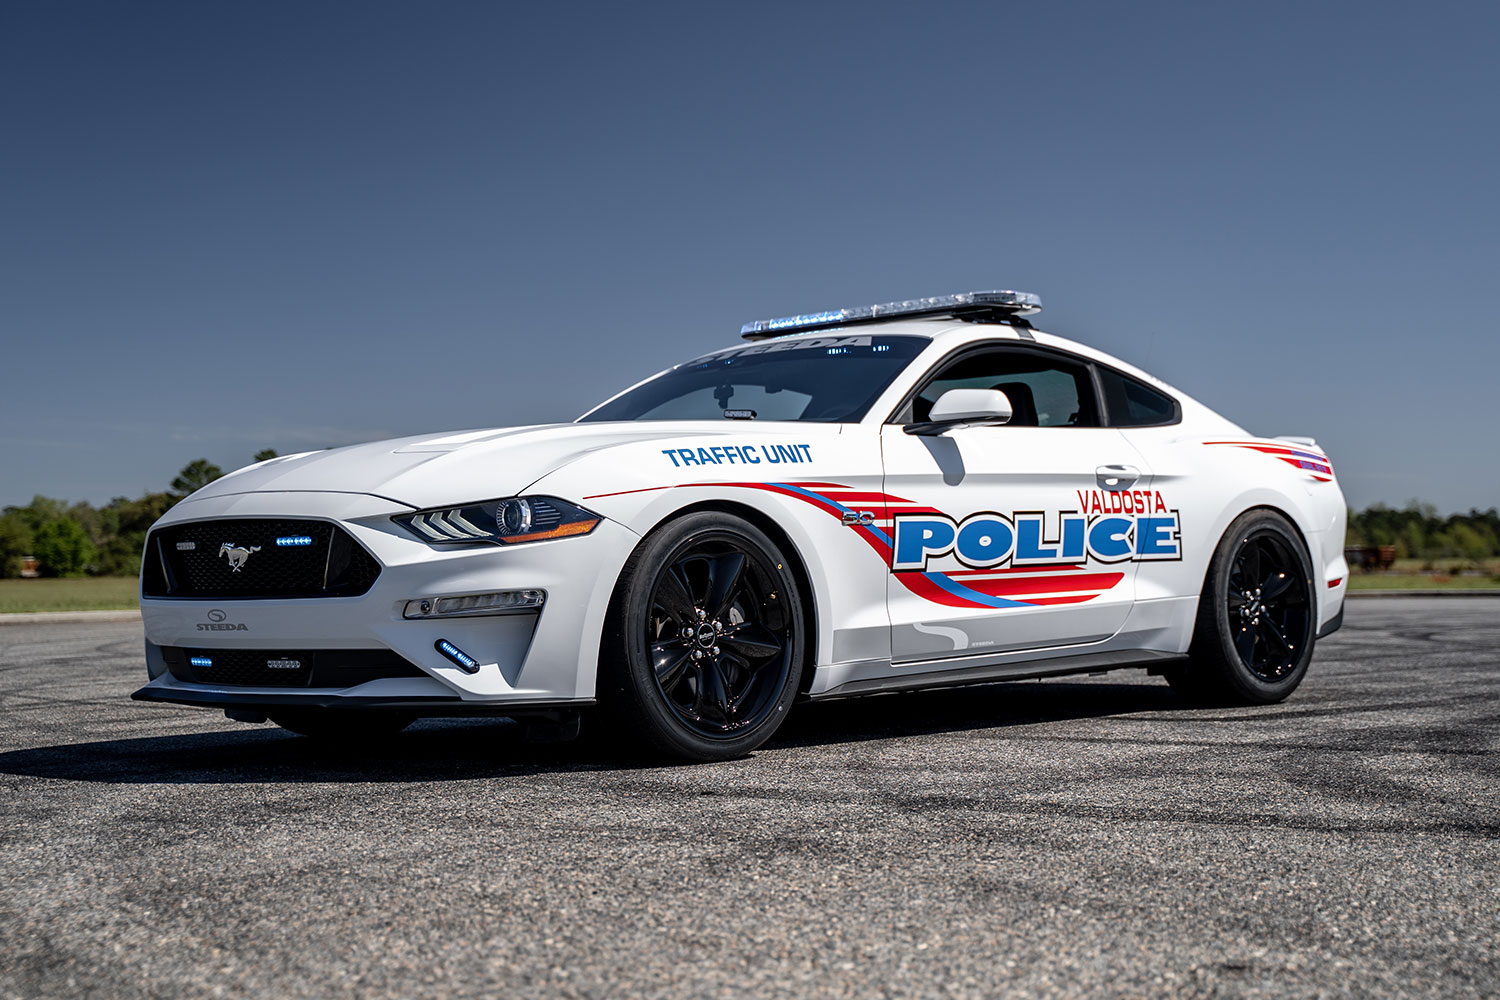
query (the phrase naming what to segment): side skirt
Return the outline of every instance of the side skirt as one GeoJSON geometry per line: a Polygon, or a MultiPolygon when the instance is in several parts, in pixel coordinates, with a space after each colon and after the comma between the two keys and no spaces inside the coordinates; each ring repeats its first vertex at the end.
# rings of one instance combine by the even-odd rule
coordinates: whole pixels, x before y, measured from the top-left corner
{"type": "Polygon", "coordinates": [[[887,691],[957,686],[1001,680],[1026,679],[1095,672],[1131,667],[1159,667],[1188,660],[1185,654],[1148,650],[1116,650],[1093,652],[1033,661],[966,665],[960,668],[911,674],[903,671],[920,663],[903,663],[901,667],[890,666],[889,661],[881,661],[893,672],[888,676],[853,680],[812,696],[808,700],[822,701],[887,691]]]}

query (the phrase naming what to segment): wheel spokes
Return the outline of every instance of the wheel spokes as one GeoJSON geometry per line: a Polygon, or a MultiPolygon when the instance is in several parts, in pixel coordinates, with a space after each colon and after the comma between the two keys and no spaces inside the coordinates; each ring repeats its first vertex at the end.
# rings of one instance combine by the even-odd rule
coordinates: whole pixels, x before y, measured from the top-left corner
{"type": "Polygon", "coordinates": [[[720,639],[721,645],[733,651],[750,666],[766,661],[783,651],[783,643],[765,626],[755,623],[747,623],[730,628],[720,639]]]}
{"type": "Polygon", "coordinates": [[[709,564],[709,588],[704,609],[711,618],[722,618],[727,614],[742,577],[746,561],[745,554],[738,552],[731,552],[714,558],[709,564]]]}
{"type": "Polygon", "coordinates": [[[758,668],[751,664],[742,657],[732,653],[726,653],[719,661],[721,670],[732,667],[734,675],[739,677],[738,692],[731,690],[730,711],[736,715],[740,712],[744,703],[756,689],[754,676],[758,668]]]}
{"type": "Polygon", "coordinates": [[[1312,645],[1313,629],[1309,607],[1314,595],[1310,593],[1306,560],[1299,553],[1295,543],[1271,531],[1259,530],[1244,539],[1231,564],[1225,601],[1233,634],[1230,640],[1243,666],[1263,680],[1278,682],[1287,677],[1312,645]]]}
{"type": "Polygon", "coordinates": [[[690,646],[678,638],[659,640],[652,644],[650,649],[654,671],[663,691],[671,691],[680,681],[690,660],[690,646]]]}
{"type": "Polygon", "coordinates": [[[1253,659],[1256,636],[1256,632],[1248,626],[1240,628],[1234,639],[1234,644],[1243,662],[1248,666],[1253,665],[1253,659]]]}
{"type": "Polygon", "coordinates": [[[1268,604],[1279,599],[1291,589],[1295,582],[1295,578],[1285,572],[1273,572],[1261,583],[1262,597],[1262,602],[1268,604]]]}
{"type": "Polygon", "coordinates": [[[1246,545],[1239,561],[1239,566],[1245,586],[1250,587],[1257,586],[1259,581],[1262,577],[1261,568],[1261,546],[1259,541],[1255,540],[1246,545]]]}
{"type": "Polygon", "coordinates": [[[658,577],[646,638],[647,652],[661,694],[681,722],[709,738],[730,738],[738,732],[763,723],[783,690],[791,656],[791,633],[781,606],[773,603],[780,588],[779,565],[738,538],[716,537],[711,533],[680,548],[658,577]]]}
{"type": "Polygon", "coordinates": [[[663,610],[677,623],[686,623],[695,620],[694,603],[687,586],[681,576],[678,567],[674,566],[662,575],[658,582],[655,594],[653,598],[655,605],[663,610]]]}
{"type": "Polygon", "coordinates": [[[1263,617],[1257,626],[1258,634],[1272,652],[1279,657],[1285,657],[1294,653],[1292,648],[1279,628],[1267,618],[1263,617]]]}
{"type": "Polygon", "coordinates": [[[718,663],[712,659],[703,659],[698,663],[698,687],[696,711],[702,717],[707,717],[726,725],[729,723],[731,713],[730,698],[722,671],[718,663]]]}

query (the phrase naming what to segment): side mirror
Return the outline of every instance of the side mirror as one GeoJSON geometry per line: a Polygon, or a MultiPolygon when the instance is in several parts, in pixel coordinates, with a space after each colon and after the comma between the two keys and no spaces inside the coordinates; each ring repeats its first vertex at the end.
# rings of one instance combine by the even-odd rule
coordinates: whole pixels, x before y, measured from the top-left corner
{"type": "Polygon", "coordinates": [[[903,428],[905,433],[917,435],[938,435],[962,426],[992,425],[1006,424],[1012,417],[1012,407],[1004,392],[993,389],[953,389],[943,393],[933,405],[927,421],[909,424],[903,428]]]}

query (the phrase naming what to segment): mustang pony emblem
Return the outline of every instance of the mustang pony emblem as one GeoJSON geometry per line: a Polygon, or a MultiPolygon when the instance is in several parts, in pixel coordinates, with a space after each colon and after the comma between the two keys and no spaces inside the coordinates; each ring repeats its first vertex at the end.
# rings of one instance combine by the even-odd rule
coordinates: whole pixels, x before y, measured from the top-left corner
{"type": "Polygon", "coordinates": [[[217,555],[227,557],[231,572],[239,572],[251,554],[260,551],[260,546],[244,547],[238,547],[228,542],[223,542],[217,555]]]}

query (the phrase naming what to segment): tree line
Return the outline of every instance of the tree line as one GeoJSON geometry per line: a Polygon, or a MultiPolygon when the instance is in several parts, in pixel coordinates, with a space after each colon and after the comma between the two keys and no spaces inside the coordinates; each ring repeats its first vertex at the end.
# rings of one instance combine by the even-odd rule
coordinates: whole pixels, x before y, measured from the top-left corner
{"type": "MultiPolygon", "coordinates": [[[[20,576],[24,556],[36,558],[42,576],[81,576],[138,575],[144,540],[151,524],[189,494],[224,475],[222,469],[204,459],[196,459],[184,467],[163,492],[148,493],[137,499],[118,497],[101,507],[38,496],[25,506],[8,506],[0,514],[0,577],[20,576]]],[[[1500,515],[1495,508],[1440,517],[1433,507],[1413,501],[1398,509],[1379,504],[1349,514],[1346,545],[1395,546],[1397,558],[1486,560],[1500,557],[1500,515]]],[[[256,463],[276,457],[275,450],[266,449],[253,456],[256,463]]]]}
{"type": "MultiPolygon", "coordinates": [[[[38,495],[26,506],[7,506],[0,513],[0,577],[20,577],[26,557],[37,559],[39,574],[46,577],[133,576],[139,573],[141,552],[150,526],[178,501],[225,474],[220,467],[202,458],[187,464],[163,492],[149,492],[139,498],[116,497],[100,508],[85,502],[73,503],[38,495]]],[[[256,463],[276,457],[276,451],[267,448],[253,456],[256,463]]]]}
{"type": "Polygon", "coordinates": [[[1395,509],[1379,504],[1349,515],[1346,545],[1394,546],[1397,558],[1442,559],[1460,559],[1476,562],[1500,556],[1500,515],[1494,507],[1486,511],[1471,510],[1466,514],[1439,516],[1433,507],[1413,501],[1403,508],[1395,509]]]}

